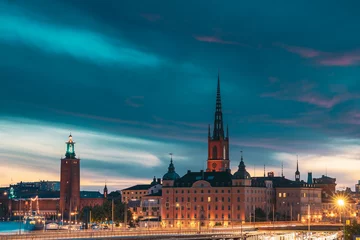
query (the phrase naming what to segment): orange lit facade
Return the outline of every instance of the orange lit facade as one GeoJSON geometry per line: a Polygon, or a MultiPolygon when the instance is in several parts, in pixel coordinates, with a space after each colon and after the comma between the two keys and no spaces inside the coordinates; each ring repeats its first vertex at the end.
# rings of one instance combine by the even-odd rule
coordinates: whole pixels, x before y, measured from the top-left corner
{"type": "Polygon", "coordinates": [[[163,227],[181,227],[192,228],[235,225],[247,221],[253,221],[255,208],[261,208],[264,212],[270,205],[267,201],[267,196],[272,190],[263,185],[259,186],[252,186],[252,179],[234,179],[234,176],[229,172],[189,172],[177,180],[164,180],[162,194],[162,223],[163,227]]]}
{"type": "Polygon", "coordinates": [[[311,203],[313,216],[319,216],[321,212],[321,188],[317,188],[313,185],[309,186],[301,180],[298,165],[295,174],[295,181],[289,180],[284,177],[275,177],[271,171],[266,177],[252,177],[246,170],[242,155],[236,172],[232,174],[230,170],[229,147],[229,132],[227,127],[225,136],[224,132],[220,90],[220,81],[218,77],[215,117],[212,135],[210,125],[208,131],[208,155],[206,171],[195,172],[189,171],[181,178],[176,172],[172,157],[167,172],[163,177],[161,208],[161,226],[167,228],[207,228],[215,226],[225,226],[238,225],[244,222],[250,222],[259,221],[260,212],[262,216],[262,221],[272,220],[272,215],[280,220],[282,216],[284,220],[289,218],[294,220],[303,218],[307,213],[306,206],[311,203]]]}
{"type": "Polygon", "coordinates": [[[308,221],[308,217],[312,222],[318,222],[322,220],[322,213],[321,188],[317,188],[312,184],[302,183],[297,186],[286,187],[284,183],[284,187],[280,187],[276,188],[276,207],[278,215],[278,220],[289,221],[308,221]]]}
{"type": "Polygon", "coordinates": [[[228,127],[227,130],[227,134],[225,137],[224,131],[222,109],[221,103],[220,86],[220,79],[218,75],[218,80],[216,102],[216,106],[214,122],[213,131],[212,137],[211,134],[210,124],[209,126],[208,133],[208,154],[207,167],[206,171],[209,172],[215,171],[218,172],[222,171],[222,172],[230,170],[229,147],[229,138],[228,127]]]}

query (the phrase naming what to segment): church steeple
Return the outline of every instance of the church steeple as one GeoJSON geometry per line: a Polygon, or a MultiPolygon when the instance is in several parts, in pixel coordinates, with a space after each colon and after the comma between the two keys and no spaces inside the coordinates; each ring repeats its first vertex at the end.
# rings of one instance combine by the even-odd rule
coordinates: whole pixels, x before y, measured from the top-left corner
{"type": "MultiPolygon", "coordinates": [[[[163,180],[175,180],[180,178],[180,176],[175,172],[175,168],[173,162],[172,155],[174,154],[170,153],[168,154],[171,156],[170,163],[168,168],[168,172],[163,176],[163,180]]],[[[154,182],[155,180],[155,175],[154,177],[154,182]]]]}
{"type": "Polygon", "coordinates": [[[297,159],[297,165],[295,175],[295,181],[300,181],[300,174],[298,164],[298,157],[297,159]]]}
{"type": "Polygon", "coordinates": [[[216,104],[215,117],[214,121],[213,138],[215,140],[219,140],[220,138],[224,138],[224,134],[222,110],[221,100],[220,85],[220,78],[218,73],[217,89],[216,104]]]}
{"type": "Polygon", "coordinates": [[[223,119],[221,98],[220,87],[220,77],[218,73],[217,86],[216,103],[215,116],[212,137],[210,134],[210,124],[208,130],[208,154],[207,167],[206,171],[210,172],[211,171],[216,171],[221,172],[230,170],[229,149],[229,132],[227,126],[226,133],[225,137],[224,130],[224,126],[223,119]]]}
{"type": "Polygon", "coordinates": [[[108,191],[106,181],[105,182],[105,186],[103,192],[104,198],[107,198],[108,196],[108,191]]]}
{"type": "Polygon", "coordinates": [[[66,143],[66,147],[67,145],[66,150],[65,157],[68,159],[74,159],[76,155],[75,153],[74,146],[75,142],[73,141],[71,133],[70,134],[68,138],[68,141],[66,143]]]}

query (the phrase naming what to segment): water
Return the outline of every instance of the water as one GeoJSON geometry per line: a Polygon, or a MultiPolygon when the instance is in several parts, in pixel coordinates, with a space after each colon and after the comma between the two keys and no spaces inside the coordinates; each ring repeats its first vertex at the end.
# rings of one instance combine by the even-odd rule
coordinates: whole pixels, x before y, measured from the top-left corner
{"type": "MultiPolygon", "coordinates": [[[[20,224],[20,222],[16,222],[10,221],[8,222],[0,222],[0,234],[6,234],[13,233],[11,234],[17,233],[19,232],[20,224]]],[[[21,232],[24,232],[24,225],[25,224],[21,223],[21,228],[22,226],[21,232]]]]}

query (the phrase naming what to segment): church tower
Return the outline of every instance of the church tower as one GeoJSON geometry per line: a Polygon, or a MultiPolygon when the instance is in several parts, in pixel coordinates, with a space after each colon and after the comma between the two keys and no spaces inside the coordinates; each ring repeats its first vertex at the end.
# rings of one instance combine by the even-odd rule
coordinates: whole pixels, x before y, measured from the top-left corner
{"type": "Polygon", "coordinates": [[[105,200],[108,196],[108,191],[106,183],[105,182],[105,186],[103,190],[103,193],[105,200]]]}
{"type": "Polygon", "coordinates": [[[80,159],[76,157],[74,146],[75,143],[72,138],[71,133],[67,142],[66,143],[66,149],[65,158],[61,159],[60,182],[60,211],[64,214],[64,218],[70,219],[71,213],[76,214],[80,211],[79,206],[80,208],[80,159]]]}
{"type": "Polygon", "coordinates": [[[299,182],[300,180],[300,174],[298,164],[298,159],[297,162],[297,166],[295,174],[295,181],[299,182]]]}
{"type": "Polygon", "coordinates": [[[228,126],[225,137],[224,131],[222,110],[220,88],[220,78],[218,74],[216,103],[215,116],[212,137],[211,134],[210,124],[208,130],[208,154],[207,167],[206,171],[209,172],[214,171],[221,172],[230,170],[229,149],[229,137],[228,126]]]}

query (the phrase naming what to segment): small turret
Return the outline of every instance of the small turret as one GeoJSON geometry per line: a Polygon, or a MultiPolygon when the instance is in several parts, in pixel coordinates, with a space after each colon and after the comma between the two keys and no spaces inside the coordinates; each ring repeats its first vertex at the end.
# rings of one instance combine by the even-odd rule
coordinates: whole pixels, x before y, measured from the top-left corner
{"type": "Polygon", "coordinates": [[[174,154],[170,153],[169,155],[171,156],[170,163],[168,168],[168,172],[163,176],[163,180],[175,180],[180,178],[180,176],[175,172],[175,168],[173,162],[172,155],[174,154]]]}

